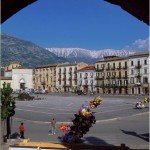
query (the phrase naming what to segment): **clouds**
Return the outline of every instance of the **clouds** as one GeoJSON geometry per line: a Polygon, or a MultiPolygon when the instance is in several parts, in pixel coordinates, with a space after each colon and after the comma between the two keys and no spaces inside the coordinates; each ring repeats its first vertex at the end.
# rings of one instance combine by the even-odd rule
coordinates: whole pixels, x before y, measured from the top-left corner
{"type": "Polygon", "coordinates": [[[143,40],[144,39],[139,39],[134,42],[129,46],[130,45],[124,46],[126,47],[122,49],[125,49],[139,51],[148,51],[149,49],[149,36],[148,38],[143,40]]]}

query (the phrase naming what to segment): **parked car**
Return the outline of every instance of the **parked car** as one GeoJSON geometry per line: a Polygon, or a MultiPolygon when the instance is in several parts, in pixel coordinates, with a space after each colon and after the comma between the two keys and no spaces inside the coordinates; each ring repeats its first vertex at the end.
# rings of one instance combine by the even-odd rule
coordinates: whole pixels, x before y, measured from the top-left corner
{"type": "Polygon", "coordinates": [[[77,90],[77,94],[80,95],[84,94],[83,93],[82,90],[77,90]]]}
{"type": "Polygon", "coordinates": [[[36,89],[35,91],[34,89],[34,94],[42,94],[46,93],[46,91],[42,89],[36,89]]]}
{"type": "Polygon", "coordinates": [[[18,96],[18,99],[21,100],[32,100],[36,97],[32,96],[31,97],[28,93],[22,92],[24,93],[20,93],[18,96]]]}

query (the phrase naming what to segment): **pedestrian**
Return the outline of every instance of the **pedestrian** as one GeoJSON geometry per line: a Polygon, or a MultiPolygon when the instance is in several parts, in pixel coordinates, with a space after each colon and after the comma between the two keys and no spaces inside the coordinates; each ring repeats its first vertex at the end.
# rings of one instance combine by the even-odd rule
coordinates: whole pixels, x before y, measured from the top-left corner
{"type": "Polygon", "coordinates": [[[56,132],[56,122],[54,118],[53,119],[51,122],[52,130],[52,134],[53,136],[56,132]]]}
{"type": "Polygon", "coordinates": [[[25,128],[23,124],[23,122],[22,122],[19,127],[20,137],[20,138],[24,139],[24,134],[25,128]]]}

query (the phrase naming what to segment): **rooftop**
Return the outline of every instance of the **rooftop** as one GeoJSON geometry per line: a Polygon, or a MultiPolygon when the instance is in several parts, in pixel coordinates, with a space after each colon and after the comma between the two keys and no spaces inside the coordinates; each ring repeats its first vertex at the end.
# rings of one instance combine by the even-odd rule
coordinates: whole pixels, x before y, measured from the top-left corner
{"type": "Polygon", "coordinates": [[[88,66],[83,68],[77,71],[86,71],[95,70],[95,66],[94,65],[90,65],[88,66]]]}

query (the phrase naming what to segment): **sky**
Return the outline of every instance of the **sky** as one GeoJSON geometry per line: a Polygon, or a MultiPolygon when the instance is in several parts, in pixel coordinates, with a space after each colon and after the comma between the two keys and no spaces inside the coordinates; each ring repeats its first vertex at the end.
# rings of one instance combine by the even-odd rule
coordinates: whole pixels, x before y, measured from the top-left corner
{"type": "Polygon", "coordinates": [[[32,42],[44,48],[82,48],[91,50],[114,49],[118,50],[123,49],[132,49],[136,50],[143,51],[148,49],[149,37],[149,26],[122,9],[118,6],[109,3],[103,0],[38,0],[20,11],[4,22],[1,26],[1,32],[6,33],[18,38],[28,41],[32,42]]]}

